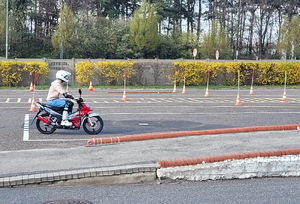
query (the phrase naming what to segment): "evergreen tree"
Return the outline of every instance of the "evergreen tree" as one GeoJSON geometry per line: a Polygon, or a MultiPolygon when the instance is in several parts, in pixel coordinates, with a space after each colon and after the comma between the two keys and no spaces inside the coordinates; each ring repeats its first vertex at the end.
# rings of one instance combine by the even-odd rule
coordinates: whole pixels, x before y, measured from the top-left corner
{"type": "Polygon", "coordinates": [[[150,3],[146,2],[146,0],[143,0],[140,8],[135,11],[134,14],[133,19],[130,25],[130,39],[131,45],[133,45],[135,49],[143,54],[143,56],[147,58],[152,56],[150,55],[158,48],[158,24],[156,14],[154,7],[152,7],[150,3]]]}
{"type": "Polygon", "coordinates": [[[61,9],[60,14],[60,18],[58,26],[51,39],[52,44],[55,49],[59,51],[61,50],[63,45],[63,51],[66,55],[66,58],[71,58],[73,53],[71,52],[74,50],[76,42],[75,30],[76,26],[75,18],[73,12],[66,6],[65,6],[61,9]]]}

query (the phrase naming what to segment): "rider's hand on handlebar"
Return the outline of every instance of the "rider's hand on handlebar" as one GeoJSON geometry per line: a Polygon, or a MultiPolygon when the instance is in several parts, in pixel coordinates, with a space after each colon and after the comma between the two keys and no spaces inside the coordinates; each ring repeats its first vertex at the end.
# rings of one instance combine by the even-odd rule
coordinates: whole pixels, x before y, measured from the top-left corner
{"type": "Polygon", "coordinates": [[[71,95],[67,93],[65,93],[62,95],[66,98],[74,99],[75,98],[71,95]]]}
{"type": "Polygon", "coordinates": [[[79,102],[83,102],[83,98],[80,97],[75,99],[79,102]]]}

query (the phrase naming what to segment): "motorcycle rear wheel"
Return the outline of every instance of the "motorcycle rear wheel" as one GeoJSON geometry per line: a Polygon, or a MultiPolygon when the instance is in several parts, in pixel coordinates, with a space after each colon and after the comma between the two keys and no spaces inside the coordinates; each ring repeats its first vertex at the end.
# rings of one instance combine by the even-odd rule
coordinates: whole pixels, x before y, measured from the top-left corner
{"type": "MultiPolygon", "coordinates": [[[[57,128],[52,125],[46,124],[40,120],[38,118],[36,121],[36,126],[39,132],[43,134],[51,134],[55,132],[56,129],[57,128]]],[[[42,114],[41,116],[49,119],[49,114],[42,114]]]]}
{"type": "Polygon", "coordinates": [[[91,135],[95,135],[98,134],[102,131],[104,124],[102,118],[99,116],[91,116],[93,117],[87,118],[83,121],[83,128],[85,132],[91,135]],[[91,123],[89,123],[89,119],[93,122],[91,123]]]}

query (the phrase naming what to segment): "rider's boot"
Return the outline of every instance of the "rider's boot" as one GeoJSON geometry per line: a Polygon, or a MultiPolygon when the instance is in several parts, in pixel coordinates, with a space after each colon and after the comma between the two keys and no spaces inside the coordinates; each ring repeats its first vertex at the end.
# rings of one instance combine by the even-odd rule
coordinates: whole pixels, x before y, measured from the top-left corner
{"type": "Polygon", "coordinates": [[[66,110],[65,111],[66,107],[63,112],[62,116],[62,120],[61,125],[64,126],[72,126],[72,122],[68,121],[68,110],[66,110]]]}

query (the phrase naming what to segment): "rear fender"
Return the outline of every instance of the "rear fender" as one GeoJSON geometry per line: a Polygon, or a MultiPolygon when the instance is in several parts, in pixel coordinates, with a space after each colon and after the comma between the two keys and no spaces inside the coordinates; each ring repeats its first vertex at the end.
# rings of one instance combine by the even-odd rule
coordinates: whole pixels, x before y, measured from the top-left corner
{"type": "Polygon", "coordinates": [[[40,109],[39,110],[32,121],[31,125],[32,125],[34,121],[37,117],[37,116],[44,110],[40,109]]]}

